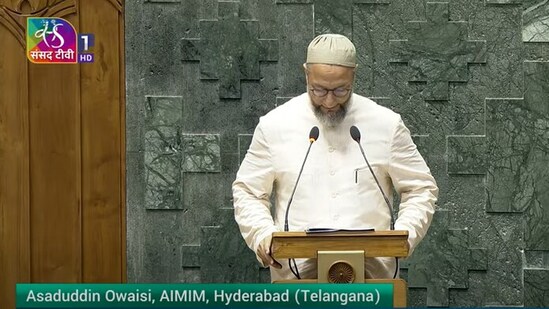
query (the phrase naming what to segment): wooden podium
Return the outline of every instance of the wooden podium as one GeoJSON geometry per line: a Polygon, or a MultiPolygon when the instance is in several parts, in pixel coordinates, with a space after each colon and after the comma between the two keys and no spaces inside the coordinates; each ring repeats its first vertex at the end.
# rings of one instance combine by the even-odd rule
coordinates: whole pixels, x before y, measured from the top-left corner
{"type": "MultiPolygon", "coordinates": [[[[273,233],[271,248],[272,255],[276,260],[280,260],[293,258],[318,258],[318,252],[323,251],[364,251],[364,257],[407,257],[408,253],[408,231],[374,231],[370,232],[350,232],[320,233],[308,234],[304,232],[277,232],[273,233]]],[[[393,303],[394,307],[406,307],[407,286],[405,281],[401,279],[365,279],[365,283],[393,283],[394,297],[393,303]]],[[[318,279],[294,279],[290,280],[275,281],[275,283],[317,283],[318,279]]]]}

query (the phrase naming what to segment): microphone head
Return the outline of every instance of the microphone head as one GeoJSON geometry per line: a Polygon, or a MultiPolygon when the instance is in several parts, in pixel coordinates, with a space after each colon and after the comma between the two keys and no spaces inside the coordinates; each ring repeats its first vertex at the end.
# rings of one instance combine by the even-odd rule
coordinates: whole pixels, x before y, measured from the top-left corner
{"type": "Polygon", "coordinates": [[[311,143],[316,141],[318,139],[319,135],[319,128],[316,126],[315,126],[310,130],[309,139],[309,140],[311,143]]]}
{"type": "Polygon", "coordinates": [[[359,143],[361,138],[361,134],[359,130],[356,126],[353,125],[350,129],[350,134],[353,140],[354,140],[358,143],[359,143]]]}

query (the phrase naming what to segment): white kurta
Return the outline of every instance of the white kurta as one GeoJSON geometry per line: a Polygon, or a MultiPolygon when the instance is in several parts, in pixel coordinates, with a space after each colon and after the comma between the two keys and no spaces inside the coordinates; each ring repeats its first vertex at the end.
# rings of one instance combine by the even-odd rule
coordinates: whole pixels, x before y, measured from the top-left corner
{"type": "MultiPolygon", "coordinates": [[[[350,126],[356,125],[362,133],[361,143],[372,168],[392,204],[392,186],[402,198],[395,229],[409,231],[410,254],[424,236],[430,224],[435,208],[438,192],[436,183],[399,115],[362,96],[353,94],[344,121],[336,128],[323,127],[315,117],[309,95],[305,93],[276,108],[261,118],[255,130],[252,142],[237,174],[233,187],[235,217],[247,245],[255,252],[261,240],[273,232],[283,230],[286,207],[307,149],[309,133],[313,126],[319,126],[320,135],[317,141],[313,144],[292,202],[289,214],[289,231],[303,231],[309,227],[363,228],[372,227],[378,230],[388,230],[390,226],[390,212],[361,154],[360,149],[349,133],[350,126]],[[274,219],[271,213],[270,195],[274,193],[274,219]]],[[[395,270],[395,258],[378,258],[366,260],[366,277],[371,278],[392,278],[395,270]]],[[[302,278],[316,278],[316,262],[312,260],[297,260],[302,278]]],[[[279,261],[284,267],[279,270],[271,267],[271,280],[295,278],[285,261],[279,261]]]]}

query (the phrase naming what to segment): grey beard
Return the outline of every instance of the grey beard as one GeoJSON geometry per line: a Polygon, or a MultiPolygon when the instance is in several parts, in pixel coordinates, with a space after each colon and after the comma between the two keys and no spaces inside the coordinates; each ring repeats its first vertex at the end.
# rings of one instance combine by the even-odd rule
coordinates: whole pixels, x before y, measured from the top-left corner
{"type": "Polygon", "coordinates": [[[320,106],[314,106],[314,113],[317,118],[322,125],[330,127],[335,127],[339,125],[344,119],[346,115],[347,111],[346,105],[342,105],[338,111],[334,113],[330,114],[329,113],[325,113],[322,111],[320,106]]]}

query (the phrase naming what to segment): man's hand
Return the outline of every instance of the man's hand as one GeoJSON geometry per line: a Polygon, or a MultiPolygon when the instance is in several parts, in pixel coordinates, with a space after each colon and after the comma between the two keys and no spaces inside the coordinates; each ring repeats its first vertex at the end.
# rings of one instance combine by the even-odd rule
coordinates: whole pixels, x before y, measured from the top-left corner
{"type": "Polygon", "coordinates": [[[282,265],[272,258],[270,250],[272,238],[272,235],[269,235],[263,239],[260,243],[257,250],[257,254],[261,259],[264,265],[281,269],[282,265]]]}

